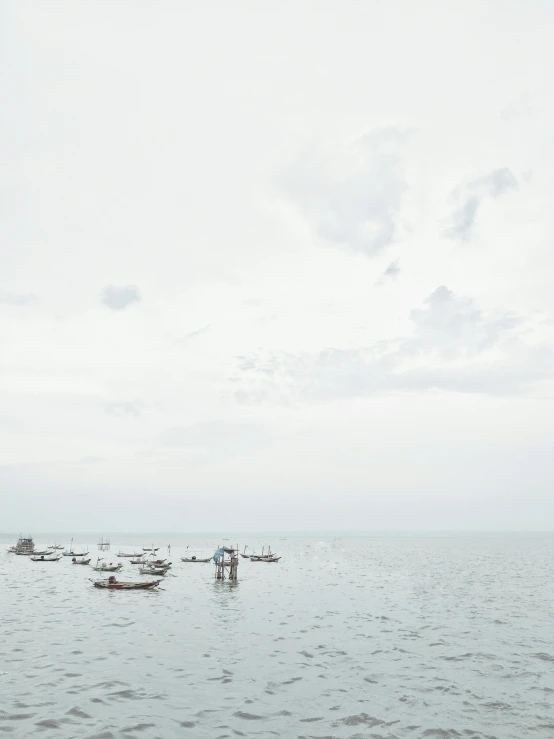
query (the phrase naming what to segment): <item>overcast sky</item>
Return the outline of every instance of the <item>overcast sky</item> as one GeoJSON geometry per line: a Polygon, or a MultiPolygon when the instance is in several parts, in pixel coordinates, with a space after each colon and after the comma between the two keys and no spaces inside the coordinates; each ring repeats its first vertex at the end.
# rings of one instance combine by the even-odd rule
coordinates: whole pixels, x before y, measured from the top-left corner
{"type": "Polygon", "coordinates": [[[0,0],[0,494],[2,505],[0,529],[7,531],[339,529],[554,529],[554,51],[553,0],[424,0],[165,1],[131,0],[48,1],[0,0]]]}

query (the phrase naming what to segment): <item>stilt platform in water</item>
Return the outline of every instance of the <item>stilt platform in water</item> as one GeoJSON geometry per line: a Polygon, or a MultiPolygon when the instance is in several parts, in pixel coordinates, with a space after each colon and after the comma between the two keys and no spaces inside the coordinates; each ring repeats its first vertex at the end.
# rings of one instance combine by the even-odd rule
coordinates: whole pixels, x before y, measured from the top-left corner
{"type": "Polygon", "coordinates": [[[215,570],[215,578],[218,580],[238,581],[238,565],[239,561],[238,552],[238,544],[236,549],[225,546],[219,547],[214,554],[215,570]]]}

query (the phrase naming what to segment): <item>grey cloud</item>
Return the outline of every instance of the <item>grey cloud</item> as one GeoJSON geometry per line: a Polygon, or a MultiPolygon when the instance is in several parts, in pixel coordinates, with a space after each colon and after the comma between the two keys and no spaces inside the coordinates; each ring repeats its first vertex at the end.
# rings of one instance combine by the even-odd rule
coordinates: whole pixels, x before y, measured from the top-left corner
{"type": "Polygon", "coordinates": [[[37,302],[38,300],[37,296],[33,294],[17,294],[12,293],[8,294],[0,294],[0,303],[13,306],[22,307],[37,302]]]}
{"type": "Polygon", "coordinates": [[[283,179],[282,185],[287,196],[301,211],[321,238],[333,244],[348,246],[355,251],[371,255],[378,253],[393,241],[397,233],[403,194],[407,188],[405,180],[403,163],[397,151],[405,136],[395,129],[386,129],[369,133],[335,156],[326,156],[319,152],[308,152],[283,179]]]}
{"type": "Polygon", "coordinates": [[[492,171],[488,174],[471,182],[468,187],[473,190],[486,190],[491,197],[496,198],[507,192],[518,188],[518,180],[509,168],[500,168],[492,171]]]}
{"type": "Polygon", "coordinates": [[[487,319],[479,309],[471,298],[457,296],[445,286],[439,286],[424,302],[425,308],[412,310],[410,317],[416,329],[416,337],[404,343],[403,352],[410,353],[436,351],[444,358],[454,358],[464,354],[471,356],[490,348],[502,337],[520,323],[520,319],[511,313],[503,313],[499,318],[487,319]]]}
{"type": "Polygon", "coordinates": [[[376,283],[376,286],[382,286],[388,281],[394,280],[400,274],[401,270],[398,259],[389,264],[382,274],[379,279],[376,283]]]}
{"type": "Polygon", "coordinates": [[[185,342],[191,339],[206,333],[210,330],[211,326],[208,324],[200,328],[192,331],[186,334],[182,337],[182,341],[185,342]]]}
{"type": "Polygon", "coordinates": [[[452,225],[445,231],[445,235],[450,238],[457,239],[465,241],[469,241],[472,235],[473,228],[481,200],[476,196],[472,195],[466,200],[462,206],[454,211],[451,216],[452,225]]]}
{"type": "Polygon", "coordinates": [[[452,198],[460,203],[450,216],[450,225],[444,231],[444,236],[456,240],[467,241],[471,240],[479,208],[486,197],[495,199],[510,191],[518,188],[518,180],[509,168],[498,168],[485,175],[470,182],[466,185],[457,187],[452,194],[452,198]]]}
{"type": "Polygon", "coordinates": [[[103,304],[114,310],[122,310],[134,302],[140,301],[140,293],[137,287],[133,285],[121,286],[107,285],[102,291],[101,297],[103,304]]]}
{"type": "Polygon", "coordinates": [[[547,348],[540,349],[528,347],[515,332],[522,320],[508,312],[493,318],[485,316],[472,299],[458,296],[442,285],[426,299],[423,307],[412,311],[410,316],[414,331],[412,338],[379,343],[360,349],[327,348],[315,354],[253,356],[240,358],[237,363],[239,385],[233,395],[239,404],[278,402],[286,405],[394,392],[414,392],[433,389],[494,394],[519,392],[537,380],[554,375],[554,353],[547,348]],[[499,354],[492,363],[487,352],[492,349],[499,354]]]}

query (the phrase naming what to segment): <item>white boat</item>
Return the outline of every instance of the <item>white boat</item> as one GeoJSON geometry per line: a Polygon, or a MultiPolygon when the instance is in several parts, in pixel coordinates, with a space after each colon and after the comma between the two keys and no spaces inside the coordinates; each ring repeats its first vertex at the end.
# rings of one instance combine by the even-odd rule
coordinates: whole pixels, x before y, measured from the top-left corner
{"type": "Polygon", "coordinates": [[[30,555],[30,560],[37,562],[56,562],[62,559],[61,555],[55,555],[52,554],[48,555],[30,555]]]}

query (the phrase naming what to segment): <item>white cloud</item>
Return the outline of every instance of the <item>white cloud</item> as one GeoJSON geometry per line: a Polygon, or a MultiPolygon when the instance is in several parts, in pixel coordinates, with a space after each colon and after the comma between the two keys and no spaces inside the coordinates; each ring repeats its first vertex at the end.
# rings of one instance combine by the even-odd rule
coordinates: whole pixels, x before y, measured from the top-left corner
{"type": "Polygon", "coordinates": [[[358,397],[404,392],[425,392],[438,389],[464,393],[517,394],[546,379],[554,379],[554,349],[550,346],[537,346],[526,341],[527,326],[521,318],[505,312],[495,316],[485,316],[471,298],[457,296],[445,286],[441,286],[425,299],[423,308],[411,310],[412,338],[398,337],[361,348],[325,348],[315,353],[256,355],[238,358],[237,365],[239,387],[234,391],[238,404],[274,403],[295,404],[331,401],[338,398],[358,397]]]}

